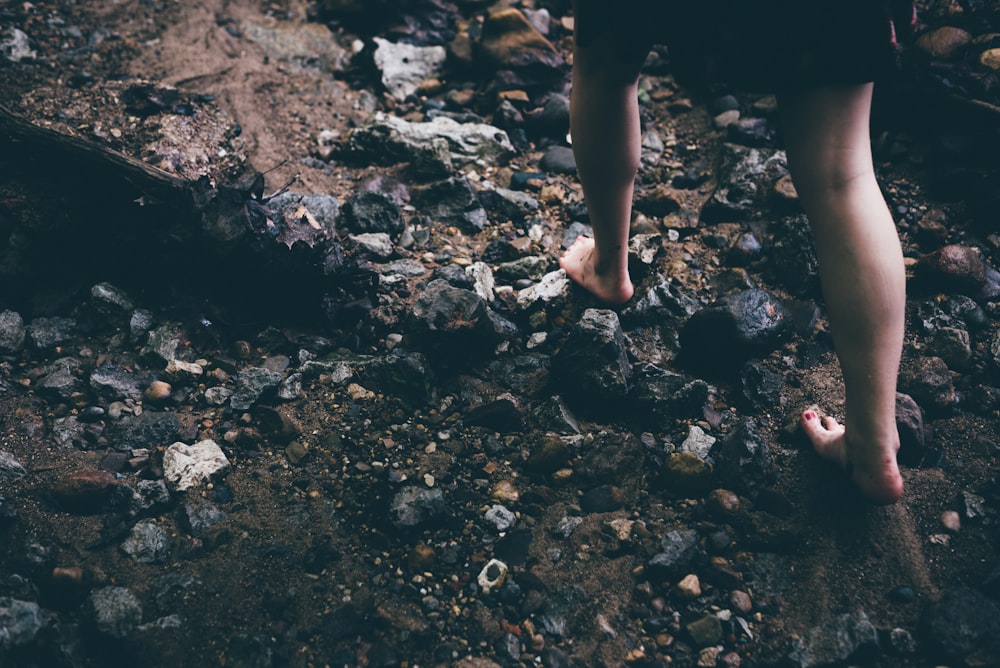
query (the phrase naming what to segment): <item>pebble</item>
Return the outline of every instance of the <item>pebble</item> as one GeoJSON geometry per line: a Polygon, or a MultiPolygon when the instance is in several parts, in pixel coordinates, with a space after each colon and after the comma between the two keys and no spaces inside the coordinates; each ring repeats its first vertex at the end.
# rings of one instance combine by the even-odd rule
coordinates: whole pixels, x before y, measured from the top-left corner
{"type": "Polygon", "coordinates": [[[961,528],[961,519],[959,513],[955,511],[949,510],[942,513],[941,518],[941,524],[944,529],[952,533],[958,533],[961,528]]]}
{"type": "Polygon", "coordinates": [[[493,500],[510,503],[516,503],[520,497],[520,493],[511,481],[507,480],[503,480],[496,483],[493,487],[491,493],[491,497],[493,500]]]}
{"type": "Polygon", "coordinates": [[[171,395],[172,389],[171,385],[164,381],[157,380],[152,382],[146,389],[143,394],[144,399],[152,403],[160,403],[169,399],[171,395]]]}
{"type": "Polygon", "coordinates": [[[699,579],[696,574],[689,574],[676,584],[677,593],[681,598],[690,600],[698,598],[702,595],[702,591],[699,579]]]}

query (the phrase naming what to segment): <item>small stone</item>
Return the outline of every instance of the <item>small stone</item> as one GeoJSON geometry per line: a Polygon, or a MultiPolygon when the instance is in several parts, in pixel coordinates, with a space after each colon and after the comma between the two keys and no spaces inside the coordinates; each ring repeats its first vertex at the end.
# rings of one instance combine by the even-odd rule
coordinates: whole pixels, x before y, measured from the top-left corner
{"type": "Polygon", "coordinates": [[[741,509],[741,503],[739,497],[732,491],[720,488],[714,490],[706,497],[705,502],[706,508],[713,516],[721,519],[734,517],[738,515],[741,509]]]}
{"type": "Polygon", "coordinates": [[[501,505],[495,505],[485,512],[485,519],[494,525],[499,532],[504,532],[511,528],[516,523],[517,519],[513,512],[501,505]]]}
{"type": "Polygon", "coordinates": [[[154,403],[159,403],[165,401],[170,398],[172,389],[171,385],[164,381],[155,380],[146,389],[143,394],[143,398],[147,401],[154,403]]]}
{"type": "Polygon", "coordinates": [[[905,585],[901,585],[893,589],[887,594],[887,598],[891,601],[897,603],[913,603],[916,599],[916,593],[913,588],[905,585]]]}
{"type": "Polygon", "coordinates": [[[741,590],[733,590],[730,594],[730,605],[739,612],[743,614],[749,613],[753,607],[752,600],[749,594],[741,590]]]}
{"type": "Polygon", "coordinates": [[[718,658],[721,652],[722,648],[721,646],[717,646],[713,647],[706,647],[699,652],[699,656],[697,664],[700,668],[715,668],[718,662],[718,658]]]}
{"type": "Polygon", "coordinates": [[[970,33],[960,28],[949,26],[944,26],[923,34],[916,41],[917,47],[931,56],[944,59],[950,59],[969,44],[972,38],[970,33]]]}
{"type": "Polygon", "coordinates": [[[485,594],[489,593],[502,585],[506,577],[508,570],[508,566],[503,562],[497,559],[491,559],[482,569],[477,578],[477,582],[485,594]]]}
{"type": "Polygon", "coordinates": [[[955,511],[950,510],[942,513],[941,518],[942,527],[947,531],[951,533],[959,533],[961,526],[961,519],[959,513],[955,511]]]}
{"type": "Polygon", "coordinates": [[[309,450],[305,445],[298,441],[292,441],[285,449],[285,454],[291,464],[297,465],[303,461],[309,454],[309,450]]]}
{"type": "Polygon", "coordinates": [[[164,476],[175,490],[182,491],[189,489],[197,484],[210,481],[212,477],[228,469],[230,463],[221,449],[215,441],[207,439],[192,445],[176,442],[169,446],[164,453],[163,460],[164,476]]]}
{"type": "Polygon", "coordinates": [[[110,586],[92,592],[90,598],[90,604],[94,619],[95,627],[101,633],[119,639],[125,638],[141,623],[142,615],[142,607],[136,596],[127,588],[110,586]]]}
{"type": "Polygon", "coordinates": [[[979,60],[982,65],[994,71],[1000,71],[1000,48],[992,48],[984,51],[980,56],[979,60]]]}
{"type": "Polygon", "coordinates": [[[678,594],[681,598],[691,600],[700,597],[702,593],[700,582],[698,576],[694,574],[688,574],[676,585],[678,594]]]}
{"type": "Polygon", "coordinates": [[[121,483],[113,473],[105,470],[85,470],[71,473],[60,479],[52,489],[53,496],[63,508],[72,512],[85,513],[97,510],[110,498],[111,494],[121,483]]]}
{"type": "Polygon", "coordinates": [[[412,548],[407,558],[407,564],[410,570],[417,572],[425,572],[432,569],[436,560],[436,553],[434,548],[424,543],[419,543],[412,548]]]}
{"type": "Polygon", "coordinates": [[[589,513],[611,512],[622,507],[623,501],[622,493],[620,489],[612,485],[601,485],[584,493],[580,501],[582,510],[589,513]]]}
{"type": "Polygon", "coordinates": [[[516,503],[519,499],[519,493],[511,481],[505,480],[497,482],[493,487],[491,494],[491,499],[498,501],[512,503],[516,503]]]}
{"type": "Polygon", "coordinates": [[[722,627],[721,622],[717,616],[712,614],[707,614],[699,619],[686,625],[685,629],[690,637],[695,646],[703,648],[717,645],[722,638],[722,627]]]}

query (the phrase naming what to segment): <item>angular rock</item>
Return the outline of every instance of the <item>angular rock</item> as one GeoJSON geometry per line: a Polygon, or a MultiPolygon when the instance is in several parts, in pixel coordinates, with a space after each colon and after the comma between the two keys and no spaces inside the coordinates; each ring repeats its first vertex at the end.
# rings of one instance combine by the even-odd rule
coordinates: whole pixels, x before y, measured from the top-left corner
{"type": "Polygon", "coordinates": [[[942,359],[937,357],[920,357],[904,367],[900,374],[900,390],[911,396],[921,406],[930,412],[941,414],[953,408],[958,402],[953,373],[942,359]]]}
{"type": "Polygon", "coordinates": [[[516,153],[506,132],[496,127],[482,123],[461,123],[447,116],[437,116],[426,122],[410,122],[400,118],[379,113],[364,125],[352,131],[347,140],[345,149],[348,153],[377,160],[382,163],[406,162],[421,156],[436,146],[443,146],[449,158],[457,166],[465,166],[481,160],[489,164],[502,164],[516,153]]]}
{"type": "Polygon", "coordinates": [[[345,229],[353,233],[385,233],[391,235],[397,235],[403,231],[405,225],[400,207],[396,200],[387,194],[375,191],[365,191],[352,194],[344,204],[341,221],[345,229]]]}
{"type": "Polygon", "coordinates": [[[89,379],[90,386],[101,398],[108,402],[130,399],[137,401],[142,399],[144,390],[148,385],[150,380],[148,376],[140,375],[126,369],[111,365],[105,365],[99,367],[92,372],[89,379]]]}
{"type": "Polygon", "coordinates": [[[163,460],[164,479],[177,491],[184,491],[198,484],[209,481],[215,476],[225,471],[231,465],[220,447],[213,440],[207,439],[192,445],[176,442],[169,446],[164,453],[163,460]]]}
{"type": "Polygon", "coordinates": [[[36,391],[41,395],[51,397],[64,402],[68,402],[72,396],[82,391],[84,382],[77,376],[82,365],[76,358],[64,357],[55,360],[47,368],[44,375],[40,378],[36,386],[36,391]]]}
{"type": "Polygon", "coordinates": [[[205,502],[201,503],[189,503],[184,505],[181,515],[181,524],[188,533],[195,537],[201,537],[207,529],[228,519],[228,515],[213,504],[205,502]]]}
{"type": "Polygon", "coordinates": [[[518,307],[524,310],[530,309],[539,304],[552,309],[561,307],[569,298],[572,283],[563,270],[559,269],[544,275],[538,283],[518,291],[516,297],[518,307]]]}
{"type": "Polygon", "coordinates": [[[854,657],[862,650],[876,650],[878,645],[878,632],[865,613],[860,611],[853,613],[840,615],[819,626],[815,627],[793,641],[793,648],[788,657],[790,665],[800,668],[835,665],[854,657]]]}
{"type": "Polygon", "coordinates": [[[390,517],[392,522],[397,528],[404,529],[420,526],[432,520],[440,519],[448,515],[449,511],[443,492],[438,488],[427,489],[414,486],[410,486],[397,493],[391,502],[390,511],[390,517]]]}
{"type": "Polygon", "coordinates": [[[720,153],[720,164],[717,172],[718,186],[699,214],[705,224],[746,220],[757,210],[766,210],[765,199],[776,181],[787,174],[787,162],[784,152],[760,148],[748,148],[727,143],[722,145],[720,153]]]}
{"type": "Polygon", "coordinates": [[[72,339],[76,332],[77,326],[76,320],[72,318],[56,317],[39,317],[31,321],[27,326],[27,336],[32,345],[39,350],[49,350],[72,339]]]}
{"type": "Polygon", "coordinates": [[[99,633],[118,639],[126,638],[138,627],[142,620],[143,609],[138,599],[129,589],[122,587],[110,586],[94,590],[89,597],[90,608],[94,626],[99,633]]]}
{"type": "Polygon", "coordinates": [[[773,239],[768,256],[776,275],[787,290],[797,297],[819,297],[820,282],[814,241],[808,221],[804,215],[780,219],[768,229],[773,239]]]}
{"type": "Polygon", "coordinates": [[[922,408],[908,395],[897,391],[896,396],[895,410],[896,424],[900,439],[900,448],[897,455],[900,463],[910,466],[916,466],[920,464],[924,455],[926,439],[922,408]]]}
{"type": "Polygon", "coordinates": [[[367,387],[377,390],[412,407],[423,407],[435,396],[434,373],[426,358],[421,353],[409,353],[397,350],[391,354],[370,359],[361,368],[357,370],[359,381],[367,387]]]}
{"type": "Polygon", "coordinates": [[[717,470],[723,484],[734,489],[743,489],[763,482],[770,476],[772,467],[769,457],[769,447],[766,440],[759,434],[755,422],[750,418],[743,418],[726,438],[716,445],[714,452],[717,470]]]}
{"type": "Polygon", "coordinates": [[[553,371],[559,376],[566,393],[578,399],[585,399],[590,403],[616,402],[625,398],[633,375],[627,354],[624,336],[617,314],[612,310],[591,308],[586,310],[572,330],[553,360],[553,371]]]}
{"type": "Polygon", "coordinates": [[[503,188],[485,189],[478,193],[478,199],[482,204],[498,221],[509,220],[516,222],[522,222],[530,215],[538,211],[540,207],[539,201],[527,193],[503,188]]]}
{"type": "Polygon", "coordinates": [[[734,369],[752,356],[765,354],[775,349],[791,331],[791,315],[776,297],[761,289],[752,289],[724,296],[713,305],[697,312],[686,321],[679,333],[681,349],[686,362],[693,367],[718,372],[734,369]]]}
{"type": "Polygon", "coordinates": [[[22,317],[19,313],[9,310],[0,311],[0,352],[4,352],[8,353],[20,350],[24,343],[27,333],[22,317]]]}
{"type": "Polygon", "coordinates": [[[499,342],[516,333],[516,327],[493,312],[482,298],[472,291],[453,287],[444,280],[435,279],[426,286],[413,306],[410,320],[414,329],[414,335],[439,354],[452,355],[463,355],[488,352],[499,342]]]}
{"type": "Polygon", "coordinates": [[[686,575],[690,566],[698,556],[700,552],[698,546],[699,535],[696,531],[689,529],[676,529],[667,533],[660,542],[660,552],[651,558],[647,565],[650,575],[660,580],[675,580],[686,575]]]}
{"type": "Polygon", "coordinates": [[[140,563],[150,564],[155,563],[162,563],[166,560],[169,553],[169,539],[165,531],[152,521],[140,521],[134,525],[127,538],[122,545],[122,551],[134,560],[140,563]]]}
{"type": "Polygon", "coordinates": [[[688,318],[702,307],[696,299],[679,291],[667,277],[660,277],[656,283],[644,290],[638,290],[634,298],[621,312],[621,322],[631,325],[648,325],[663,324],[680,319],[688,318]]]}
{"type": "Polygon", "coordinates": [[[234,410],[242,411],[247,410],[262,398],[277,389],[283,379],[282,374],[262,367],[250,367],[240,371],[235,380],[235,387],[229,403],[234,410]]]}
{"type": "Polygon", "coordinates": [[[986,285],[987,277],[987,268],[979,249],[952,243],[920,258],[913,270],[918,276],[936,291],[954,291],[973,296],[979,294],[986,285]]]}
{"type": "Polygon", "coordinates": [[[630,395],[635,414],[642,423],[651,426],[667,428],[673,425],[676,419],[699,416],[708,397],[708,386],[705,381],[663,369],[648,363],[642,363],[636,369],[634,375],[634,388],[630,395]]]}
{"type": "Polygon", "coordinates": [[[8,478],[19,478],[25,476],[27,473],[24,467],[15,459],[13,455],[8,452],[0,450],[0,479],[8,478]]]}
{"type": "Polygon", "coordinates": [[[4,652],[11,649],[30,645],[49,623],[48,614],[36,603],[4,596],[0,598],[0,658],[3,658],[4,652]]]}
{"type": "Polygon", "coordinates": [[[562,56],[542,34],[537,30],[520,10],[513,8],[498,8],[489,12],[483,25],[481,41],[479,45],[484,63],[497,70],[515,70],[520,72],[531,82],[553,80],[561,76],[564,63],[562,56]]]}
{"type": "Polygon", "coordinates": [[[150,364],[165,364],[174,359],[178,358],[181,347],[181,339],[183,335],[183,328],[176,324],[164,324],[149,332],[146,343],[140,352],[141,357],[150,364]]]}
{"type": "Polygon", "coordinates": [[[115,450],[124,451],[161,446],[174,441],[180,431],[180,422],[176,413],[144,410],[140,415],[125,415],[109,429],[108,438],[111,445],[115,450]]]}
{"type": "Polygon", "coordinates": [[[486,211],[481,204],[474,189],[465,177],[453,177],[448,179],[431,184],[421,191],[415,202],[416,206],[426,215],[432,219],[448,225],[453,225],[468,233],[475,233],[484,229],[489,222],[486,211]]]}
{"type": "Polygon", "coordinates": [[[393,43],[379,37],[373,37],[376,48],[373,56],[375,64],[381,73],[382,83],[388,93],[398,102],[402,102],[415,93],[425,80],[438,75],[442,70],[447,56],[445,48],[440,46],[421,47],[408,44],[393,43]]]}
{"type": "Polygon", "coordinates": [[[546,399],[531,412],[531,420],[537,428],[562,434],[580,434],[579,422],[559,395],[555,395],[546,399]]]}
{"type": "Polygon", "coordinates": [[[316,193],[285,192],[272,198],[268,201],[268,207],[283,218],[300,215],[307,211],[327,234],[333,236],[336,232],[336,225],[340,215],[340,202],[335,196],[316,193]]]}

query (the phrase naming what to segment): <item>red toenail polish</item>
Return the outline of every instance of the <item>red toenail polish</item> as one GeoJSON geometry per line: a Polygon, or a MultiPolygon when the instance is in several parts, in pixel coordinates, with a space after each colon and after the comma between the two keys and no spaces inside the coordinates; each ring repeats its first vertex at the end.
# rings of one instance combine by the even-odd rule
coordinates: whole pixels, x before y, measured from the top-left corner
{"type": "Polygon", "coordinates": [[[804,417],[807,420],[811,420],[815,419],[816,415],[813,411],[809,411],[805,412],[804,417]]]}

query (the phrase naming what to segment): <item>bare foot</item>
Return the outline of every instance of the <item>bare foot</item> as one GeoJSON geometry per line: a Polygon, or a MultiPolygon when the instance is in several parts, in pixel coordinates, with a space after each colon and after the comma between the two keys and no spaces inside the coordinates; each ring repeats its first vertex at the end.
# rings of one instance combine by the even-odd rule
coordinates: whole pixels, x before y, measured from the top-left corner
{"type": "Polygon", "coordinates": [[[634,288],[628,276],[626,266],[620,276],[615,273],[605,273],[598,271],[594,256],[595,246],[594,239],[581,236],[567,249],[559,261],[561,267],[571,279],[591,293],[600,300],[611,305],[622,305],[633,296],[634,288]]]}
{"type": "Polygon", "coordinates": [[[829,416],[822,418],[813,410],[805,410],[800,417],[801,427],[816,451],[821,457],[840,466],[866,497],[873,502],[884,505],[892,504],[902,496],[903,480],[896,461],[897,444],[892,448],[883,450],[872,446],[862,451],[847,441],[845,427],[829,416]]]}

